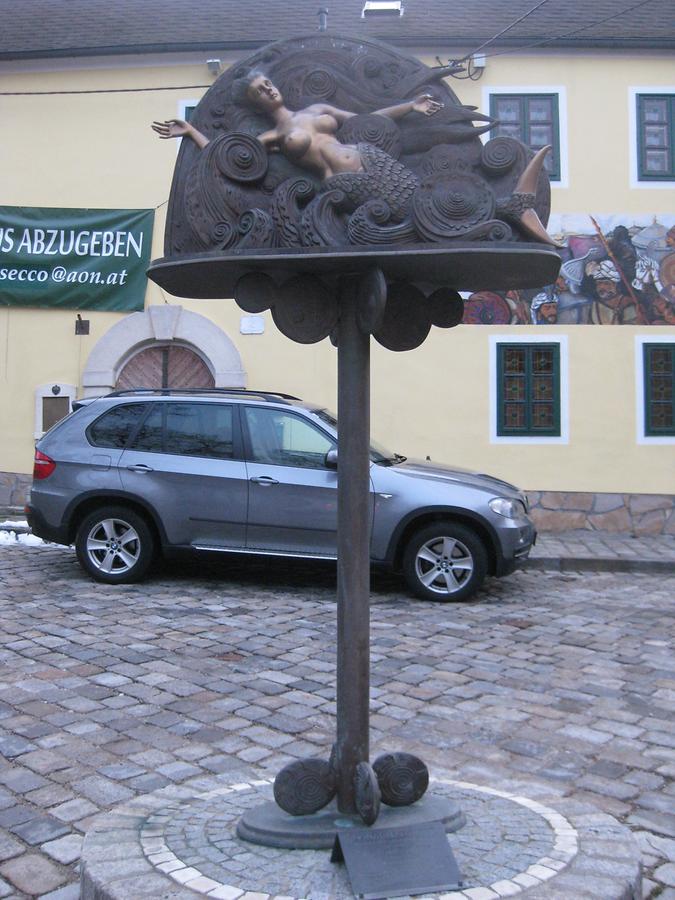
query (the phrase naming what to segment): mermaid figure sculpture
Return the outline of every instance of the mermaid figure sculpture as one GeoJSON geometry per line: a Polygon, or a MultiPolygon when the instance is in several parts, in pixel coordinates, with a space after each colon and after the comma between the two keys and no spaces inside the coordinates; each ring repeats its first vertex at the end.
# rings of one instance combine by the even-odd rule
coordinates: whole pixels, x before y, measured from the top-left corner
{"type": "MultiPolygon", "coordinates": [[[[280,151],[291,160],[324,180],[338,174],[364,172],[366,168],[359,147],[342,144],[336,137],[339,126],[357,114],[327,104],[317,103],[294,113],[286,107],[280,91],[267,76],[260,72],[254,72],[235,82],[235,96],[247,102],[273,119],[275,127],[257,136],[258,140],[271,151],[280,151]]],[[[415,110],[431,117],[444,105],[428,94],[423,94],[412,100],[379,110],[374,113],[396,120],[415,110]]],[[[180,119],[173,119],[163,122],[154,122],[152,128],[164,139],[188,136],[201,148],[208,144],[208,139],[190,124],[180,119]]]]}
{"type": "MultiPolygon", "coordinates": [[[[351,242],[363,219],[373,210],[389,224],[381,231],[383,240],[404,242],[429,240],[429,233],[416,228],[412,207],[420,187],[420,176],[380,147],[368,142],[348,143],[340,141],[338,133],[349,120],[360,115],[320,101],[296,111],[287,108],[281,92],[268,75],[256,69],[232,82],[231,97],[236,104],[250,108],[272,120],[273,127],[247,139],[269,154],[278,153],[311,176],[317,194],[343,198],[339,202],[340,215],[358,212],[346,241],[351,242]],[[379,205],[372,206],[370,201],[385,201],[379,205]]],[[[221,201],[216,198],[221,189],[202,194],[198,204],[188,202],[188,217],[199,233],[207,235],[204,246],[208,246],[212,232],[220,242],[221,233],[227,234],[226,243],[233,241],[231,223],[244,212],[244,200],[236,188],[221,201]],[[210,210],[210,224],[203,225],[200,204],[210,210]]],[[[517,223],[524,232],[539,241],[552,242],[531,206],[544,155],[538,154],[524,172],[514,195],[497,200],[497,212],[503,219],[517,223]]],[[[410,100],[376,110],[372,115],[395,121],[415,112],[431,118],[446,105],[428,93],[423,93],[410,100]]],[[[179,118],[153,123],[152,128],[163,139],[188,137],[202,150],[209,145],[209,153],[222,138],[211,140],[191,124],[179,118]]],[[[451,119],[461,127],[456,140],[463,141],[472,133],[474,138],[494,125],[494,121],[469,106],[452,107],[451,119]],[[491,123],[480,128],[473,128],[473,119],[491,123]]],[[[259,197],[252,207],[251,221],[261,223],[264,244],[273,240],[266,214],[268,200],[259,197]]],[[[329,225],[324,231],[314,221],[300,240],[301,244],[332,243],[329,225]]],[[[440,205],[463,205],[463,197],[456,201],[454,185],[447,200],[440,205]]],[[[318,213],[320,220],[328,209],[331,216],[330,203],[318,213]]],[[[489,220],[491,210],[486,207],[481,219],[489,220]]],[[[437,239],[432,228],[432,239],[437,239]]]]}
{"type": "MultiPolygon", "coordinates": [[[[281,92],[265,74],[255,71],[234,83],[234,97],[264,113],[274,121],[274,127],[256,137],[269,152],[280,152],[291,161],[320,179],[324,189],[340,189],[351,199],[354,207],[370,199],[383,199],[388,202],[395,218],[402,218],[418,181],[414,174],[383,151],[368,144],[351,145],[340,142],[336,135],[341,125],[358,114],[323,103],[317,103],[295,112],[286,108],[281,92]],[[363,177],[353,178],[361,173],[363,177]]],[[[444,106],[429,94],[421,94],[413,100],[376,110],[374,114],[384,116],[394,121],[414,111],[431,117],[444,106]]],[[[209,143],[209,139],[188,123],[179,119],[153,123],[152,128],[163,139],[189,137],[202,149],[209,143]]]]}

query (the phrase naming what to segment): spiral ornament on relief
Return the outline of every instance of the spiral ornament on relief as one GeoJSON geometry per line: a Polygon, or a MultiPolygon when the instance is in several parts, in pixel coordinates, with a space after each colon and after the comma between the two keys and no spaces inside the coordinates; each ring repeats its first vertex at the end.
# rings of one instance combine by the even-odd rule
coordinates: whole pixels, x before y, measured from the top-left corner
{"type": "Polygon", "coordinates": [[[253,208],[246,211],[241,214],[238,221],[239,240],[236,246],[240,248],[244,247],[255,248],[270,247],[275,245],[275,230],[273,220],[269,213],[257,208],[253,208]]]}
{"type": "Polygon", "coordinates": [[[380,75],[382,70],[382,63],[378,60],[372,57],[367,57],[364,61],[362,66],[363,72],[366,78],[374,78],[380,75]]]}
{"type": "Polygon", "coordinates": [[[412,243],[419,240],[419,236],[412,222],[406,219],[402,222],[392,222],[392,211],[385,200],[372,200],[358,207],[349,219],[347,228],[349,243],[356,245],[382,245],[412,243]]]}
{"type": "Polygon", "coordinates": [[[303,212],[300,223],[300,233],[303,246],[331,246],[344,244],[346,240],[346,226],[341,215],[341,211],[345,208],[347,199],[343,191],[337,189],[333,190],[325,190],[311,201],[303,212]]]}
{"type": "Polygon", "coordinates": [[[495,207],[495,198],[489,186],[483,179],[466,173],[444,176],[433,182],[424,182],[413,196],[412,209],[413,221],[418,230],[427,240],[436,241],[454,237],[459,237],[468,232],[477,225],[492,217],[495,207]]]}
{"type": "Polygon", "coordinates": [[[355,798],[354,798],[356,809],[363,822],[370,826],[377,820],[380,810],[381,796],[377,778],[373,769],[368,762],[363,761],[356,766],[353,783],[355,798]]]}
{"type": "Polygon", "coordinates": [[[382,754],[373,762],[373,769],[377,777],[383,803],[393,807],[410,805],[420,799],[426,791],[429,783],[429,772],[424,762],[412,754],[403,752],[382,754]]]}
{"type": "Polygon", "coordinates": [[[376,114],[360,114],[347,119],[337,133],[338,139],[344,144],[357,145],[363,142],[376,146],[394,158],[399,158],[401,151],[401,133],[395,122],[387,117],[376,114]]]}
{"type": "Polygon", "coordinates": [[[330,98],[334,95],[337,88],[337,83],[333,74],[325,68],[316,68],[306,75],[302,84],[302,93],[317,100],[326,100],[330,98]]]}
{"type": "Polygon", "coordinates": [[[336,792],[336,786],[334,774],[329,763],[319,759],[301,759],[288,764],[276,776],[273,789],[274,797],[278,806],[286,812],[293,816],[309,815],[320,810],[330,802],[336,792]]]}
{"type": "Polygon", "coordinates": [[[275,190],[272,201],[272,214],[280,241],[282,246],[297,246],[301,244],[300,225],[303,209],[315,194],[315,184],[308,178],[299,177],[285,180],[275,190]]]}
{"type": "Polygon", "coordinates": [[[261,142],[251,135],[243,132],[233,132],[219,136],[210,143],[214,146],[211,151],[213,163],[222,175],[234,181],[242,183],[249,183],[261,180],[267,172],[268,160],[267,153],[261,142]]]}
{"type": "Polygon", "coordinates": [[[235,240],[238,234],[237,230],[234,226],[232,222],[224,220],[215,223],[211,230],[211,241],[208,243],[216,249],[227,249],[235,240]]]}
{"type": "Polygon", "coordinates": [[[523,149],[521,144],[515,139],[505,136],[501,136],[489,140],[482,148],[480,160],[481,166],[489,173],[493,175],[502,175],[509,171],[523,156],[523,149]]]}

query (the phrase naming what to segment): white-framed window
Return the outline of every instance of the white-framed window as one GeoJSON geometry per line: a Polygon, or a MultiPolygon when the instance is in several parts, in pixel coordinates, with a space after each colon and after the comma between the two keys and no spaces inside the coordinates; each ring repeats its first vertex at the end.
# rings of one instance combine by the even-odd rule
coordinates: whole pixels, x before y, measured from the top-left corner
{"type": "Polygon", "coordinates": [[[630,187],[644,189],[675,189],[675,86],[630,87],[628,93],[630,177],[630,187]]]}
{"type": "Polygon", "coordinates": [[[636,413],[636,439],[638,444],[675,444],[675,335],[662,335],[656,327],[652,334],[637,335],[635,339],[636,413]]]}
{"type": "Polygon", "coordinates": [[[565,335],[493,335],[489,336],[490,443],[529,444],[569,444],[569,414],[568,341],[565,335]]]}
{"type": "Polygon", "coordinates": [[[545,165],[549,173],[552,187],[568,188],[569,184],[568,154],[567,103],[566,87],[562,86],[507,86],[491,87],[483,87],[483,111],[500,120],[500,124],[489,133],[489,138],[502,135],[515,137],[535,150],[550,143],[554,149],[547,157],[545,165]]]}
{"type": "Polygon", "coordinates": [[[55,381],[37,386],[34,393],[35,401],[34,438],[39,439],[54,425],[72,411],[72,404],[76,397],[76,386],[55,381]]]}

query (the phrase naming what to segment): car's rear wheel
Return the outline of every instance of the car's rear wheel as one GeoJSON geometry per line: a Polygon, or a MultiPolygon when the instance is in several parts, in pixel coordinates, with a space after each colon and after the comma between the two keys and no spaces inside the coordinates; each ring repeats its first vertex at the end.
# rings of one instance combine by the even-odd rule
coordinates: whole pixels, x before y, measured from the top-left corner
{"type": "Polygon", "coordinates": [[[155,543],[152,532],[143,517],[132,510],[122,507],[111,506],[101,508],[86,516],[78,528],[75,543],[77,556],[81,565],[90,576],[99,581],[112,584],[137,582],[146,574],[153,560],[155,549],[155,543]]]}
{"type": "Polygon", "coordinates": [[[440,601],[459,601],[469,599],[478,589],[486,576],[488,565],[487,551],[481,538],[468,527],[450,520],[441,520],[425,526],[413,534],[405,549],[403,557],[403,572],[409,586],[415,594],[424,599],[440,601]]]}

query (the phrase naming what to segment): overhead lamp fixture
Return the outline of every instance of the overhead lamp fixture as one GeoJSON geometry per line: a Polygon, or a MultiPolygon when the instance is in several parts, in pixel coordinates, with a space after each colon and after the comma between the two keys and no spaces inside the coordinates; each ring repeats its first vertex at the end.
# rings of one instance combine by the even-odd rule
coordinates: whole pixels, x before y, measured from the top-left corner
{"type": "Polygon", "coordinates": [[[222,69],[221,60],[218,58],[212,58],[206,60],[207,67],[210,74],[215,77],[221,73],[222,69]]]}
{"type": "Polygon", "coordinates": [[[365,0],[362,12],[362,17],[375,17],[380,16],[399,17],[403,15],[404,9],[402,5],[402,0],[365,0]]]}
{"type": "Polygon", "coordinates": [[[319,19],[319,31],[323,33],[327,31],[328,9],[326,8],[319,8],[317,15],[319,19]]]}

